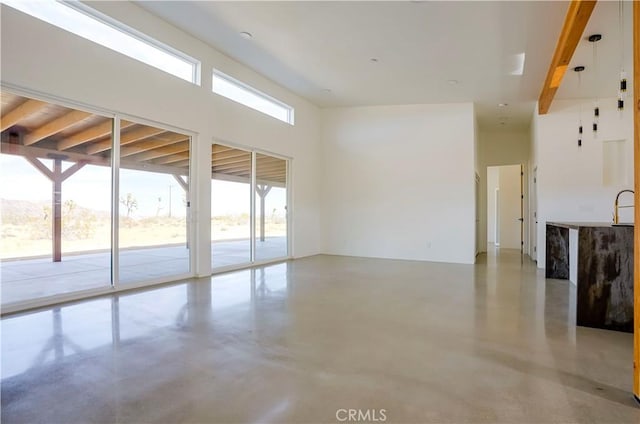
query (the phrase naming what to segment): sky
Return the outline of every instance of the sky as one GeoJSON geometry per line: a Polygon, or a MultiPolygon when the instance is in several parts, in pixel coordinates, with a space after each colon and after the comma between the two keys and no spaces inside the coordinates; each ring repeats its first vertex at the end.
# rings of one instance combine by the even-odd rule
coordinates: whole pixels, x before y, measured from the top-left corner
{"type": "MultiPolygon", "coordinates": [[[[132,217],[140,217],[167,216],[170,208],[172,217],[183,217],[187,214],[184,203],[185,192],[171,175],[123,169],[120,172],[120,197],[126,197],[127,193],[132,193],[138,203],[138,208],[132,213],[132,217]]],[[[11,155],[0,154],[0,198],[8,200],[40,201],[51,202],[52,183],[23,157],[11,155]]],[[[62,201],[72,200],[80,206],[95,210],[109,212],[111,207],[111,168],[91,165],[87,165],[62,183],[62,201]]],[[[212,180],[212,216],[249,213],[250,192],[249,184],[212,180]]],[[[286,201],[286,190],[282,188],[273,188],[267,197],[265,208],[267,216],[273,214],[274,208],[276,216],[284,216],[286,201]]],[[[47,167],[52,168],[52,160],[41,160],[47,167]]],[[[120,215],[126,215],[126,209],[121,204],[120,215]]],[[[70,166],[71,162],[63,162],[63,170],[70,166]]]]}

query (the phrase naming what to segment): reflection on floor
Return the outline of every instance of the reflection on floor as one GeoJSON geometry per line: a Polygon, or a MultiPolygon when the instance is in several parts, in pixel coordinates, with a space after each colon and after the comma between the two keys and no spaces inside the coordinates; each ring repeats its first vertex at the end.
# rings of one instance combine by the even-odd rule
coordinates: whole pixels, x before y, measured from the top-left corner
{"type": "MultiPolygon", "coordinates": [[[[250,258],[250,239],[227,242],[212,242],[212,265],[214,269],[231,265],[245,264],[249,262],[250,258]]],[[[264,241],[256,240],[256,261],[262,261],[275,258],[287,257],[287,241],[285,236],[281,237],[266,237],[264,241]]]]}
{"type": "Polygon", "coordinates": [[[502,422],[507,423],[588,422],[640,423],[640,412],[631,397],[632,334],[576,327],[568,305],[575,289],[568,281],[548,280],[516,252],[503,249],[475,266],[328,256],[318,256],[117,296],[112,296],[5,318],[1,321],[2,345],[1,418],[3,422],[165,422],[336,422],[341,409],[384,410],[388,422],[502,422]]]}
{"type": "MultiPolygon", "coordinates": [[[[3,304],[7,304],[47,296],[109,286],[111,277],[110,272],[111,257],[108,252],[63,256],[62,262],[52,262],[50,258],[7,261],[0,263],[0,284],[3,304]]],[[[144,281],[172,275],[183,275],[189,273],[189,250],[184,246],[162,247],[120,251],[120,281],[124,284],[144,281]]],[[[249,261],[249,240],[212,242],[212,260],[215,266],[222,266],[246,263],[249,261]]],[[[261,260],[286,256],[286,237],[269,237],[263,242],[257,242],[256,259],[261,260]]]]}

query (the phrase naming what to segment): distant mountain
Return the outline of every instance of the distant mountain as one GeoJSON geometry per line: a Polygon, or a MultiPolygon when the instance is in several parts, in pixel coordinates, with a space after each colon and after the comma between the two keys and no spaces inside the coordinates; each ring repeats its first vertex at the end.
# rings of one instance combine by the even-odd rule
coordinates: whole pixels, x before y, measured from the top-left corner
{"type": "Polygon", "coordinates": [[[40,218],[44,216],[45,208],[51,209],[51,202],[41,201],[32,201],[16,200],[0,199],[0,216],[2,217],[2,221],[9,224],[15,218],[27,219],[30,218],[40,218]]]}
{"type": "MultiPolygon", "coordinates": [[[[0,216],[3,223],[8,224],[21,224],[28,220],[37,219],[43,219],[46,211],[50,214],[51,206],[51,202],[45,201],[30,201],[20,200],[0,199],[0,216]]],[[[89,214],[99,218],[110,218],[110,212],[94,210],[75,205],[74,212],[78,216],[86,216],[89,214]]],[[[63,204],[63,213],[66,210],[63,204]]]]}

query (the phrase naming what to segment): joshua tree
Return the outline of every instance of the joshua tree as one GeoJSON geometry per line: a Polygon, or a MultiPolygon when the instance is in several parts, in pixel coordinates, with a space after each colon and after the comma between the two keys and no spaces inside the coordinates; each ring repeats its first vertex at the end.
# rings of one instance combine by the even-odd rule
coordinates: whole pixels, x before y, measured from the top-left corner
{"type": "Polygon", "coordinates": [[[126,198],[121,197],[120,199],[120,203],[124,205],[127,209],[127,218],[129,218],[131,213],[132,212],[137,209],[138,205],[136,198],[131,194],[133,193],[127,193],[126,198]]]}

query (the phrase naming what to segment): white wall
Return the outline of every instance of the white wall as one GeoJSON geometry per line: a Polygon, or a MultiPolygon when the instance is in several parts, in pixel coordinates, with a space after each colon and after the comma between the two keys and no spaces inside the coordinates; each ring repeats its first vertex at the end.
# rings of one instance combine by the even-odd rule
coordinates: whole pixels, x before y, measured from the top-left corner
{"type": "Polygon", "coordinates": [[[55,97],[169,125],[197,133],[194,151],[197,170],[194,191],[197,196],[192,211],[199,227],[197,275],[210,274],[210,201],[210,154],[212,140],[253,147],[292,158],[293,194],[293,254],[297,257],[321,253],[321,243],[319,137],[320,129],[319,110],[311,104],[183,32],[132,4],[121,2],[100,2],[91,5],[127,24],[202,61],[202,87],[195,86],[149,66],[100,46],[2,5],[1,14],[1,81],[5,87],[25,89],[55,97]],[[295,107],[296,126],[291,126],[211,93],[211,70],[213,66],[295,107]]]}
{"type": "MultiPolygon", "coordinates": [[[[481,184],[480,226],[481,230],[482,244],[484,247],[489,242],[487,231],[487,214],[488,200],[486,195],[487,191],[487,166],[500,166],[518,164],[525,164],[525,176],[530,171],[526,165],[529,161],[530,154],[531,136],[529,130],[513,130],[506,128],[502,129],[481,129],[479,136],[479,160],[481,184]]],[[[525,186],[524,194],[525,198],[525,205],[528,201],[528,187],[525,186]]],[[[525,227],[525,240],[528,233],[528,224],[525,227]]],[[[528,218],[528,209],[525,209],[525,219],[528,218]]],[[[528,252],[527,248],[524,252],[528,252]]]]}
{"type": "Polygon", "coordinates": [[[498,210],[496,207],[496,189],[499,189],[499,167],[487,167],[487,191],[486,195],[487,203],[487,243],[496,243],[496,222],[498,210]]]}
{"type": "Polygon", "coordinates": [[[342,108],[324,110],[323,142],[324,170],[323,180],[324,212],[326,220],[326,252],[334,254],[466,263],[473,263],[475,259],[475,218],[474,109],[472,104],[440,104],[342,108]]]}
{"type": "Polygon", "coordinates": [[[499,203],[500,248],[520,249],[521,233],[521,226],[519,221],[521,200],[520,198],[521,190],[521,186],[520,165],[499,166],[499,186],[500,190],[499,203]]]}
{"type": "MultiPolygon", "coordinates": [[[[633,132],[632,107],[627,107],[621,114],[616,108],[616,98],[600,99],[600,122],[597,137],[590,130],[592,101],[583,101],[583,122],[584,130],[582,148],[577,147],[578,113],[580,104],[576,101],[555,100],[549,113],[545,115],[535,115],[532,126],[534,160],[533,165],[538,167],[538,220],[537,237],[538,267],[544,267],[545,249],[545,222],[550,221],[596,221],[611,222],[615,195],[620,189],[633,188],[632,172],[629,172],[628,183],[615,186],[604,186],[603,181],[603,141],[626,139],[627,169],[633,170],[633,132]]],[[[629,209],[623,213],[631,214],[633,210],[629,209]]],[[[622,220],[630,219],[623,215],[622,220]]]]}

